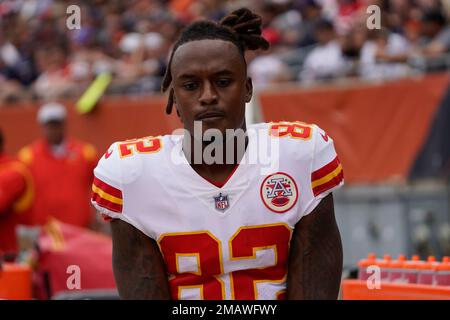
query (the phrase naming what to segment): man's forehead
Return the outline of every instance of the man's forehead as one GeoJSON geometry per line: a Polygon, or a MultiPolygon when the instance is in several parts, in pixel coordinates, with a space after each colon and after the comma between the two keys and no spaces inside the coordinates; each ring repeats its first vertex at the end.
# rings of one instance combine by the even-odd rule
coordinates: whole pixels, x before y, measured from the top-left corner
{"type": "Polygon", "coordinates": [[[243,60],[237,47],[231,41],[217,40],[211,40],[198,40],[189,42],[182,45],[177,49],[173,56],[171,69],[174,77],[178,75],[201,72],[211,72],[215,73],[225,70],[237,72],[239,68],[244,67],[243,60]]]}

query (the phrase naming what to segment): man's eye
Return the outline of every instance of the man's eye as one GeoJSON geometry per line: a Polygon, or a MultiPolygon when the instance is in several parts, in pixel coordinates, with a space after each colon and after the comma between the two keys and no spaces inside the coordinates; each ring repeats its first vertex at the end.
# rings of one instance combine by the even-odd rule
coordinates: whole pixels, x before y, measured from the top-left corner
{"type": "Polygon", "coordinates": [[[184,89],[189,90],[195,90],[197,87],[196,83],[192,82],[187,82],[189,83],[184,83],[183,86],[184,89]]]}
{"type": "Polygon", "coordinates": [[[231,79],[220,79],[218,80],[217,81],[217,85],[220,87],[225,87],[231,84],[231,79]]]}

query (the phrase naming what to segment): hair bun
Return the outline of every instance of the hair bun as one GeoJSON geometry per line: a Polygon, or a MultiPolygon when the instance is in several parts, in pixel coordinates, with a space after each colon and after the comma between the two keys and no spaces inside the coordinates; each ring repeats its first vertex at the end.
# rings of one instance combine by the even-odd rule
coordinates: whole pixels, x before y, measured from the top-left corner
{"type": "Polygon", "coordinates": [[[220,25],[228,27],[234,31],[238,36],[244,45],[246,49],[253,50],[262,49],[267,50],[269,47],[269,43],[265,38],[261,36],[262,32],[262,21],[261,17],[253,12],[246,8],[241,8],[231,13],[225,17],[220,21],[220,25]]]}

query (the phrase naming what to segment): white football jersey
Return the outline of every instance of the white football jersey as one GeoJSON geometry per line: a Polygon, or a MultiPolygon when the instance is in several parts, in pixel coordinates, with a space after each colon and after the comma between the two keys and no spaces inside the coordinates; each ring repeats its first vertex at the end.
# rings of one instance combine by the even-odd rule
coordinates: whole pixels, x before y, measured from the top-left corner
{"type": "Polygon", "coordinates": [[[126,221],[157,242],[165,262],[172,298],[177,299],[283,299],[285,292],[290,239],[294,228],[301,218],[311,212],[325,196],[343,184],[343,170],[335,151],[332,140],[319,126],[296,122],[279,122],[252,125],[248,127],[249,139],[244,158],[226,182],[220,187],[204,179],[193,170],[182,151],[182,136],[170,135],[115,142],[100,160],[94,172],[92,204],[106,217],[126,221]]]}

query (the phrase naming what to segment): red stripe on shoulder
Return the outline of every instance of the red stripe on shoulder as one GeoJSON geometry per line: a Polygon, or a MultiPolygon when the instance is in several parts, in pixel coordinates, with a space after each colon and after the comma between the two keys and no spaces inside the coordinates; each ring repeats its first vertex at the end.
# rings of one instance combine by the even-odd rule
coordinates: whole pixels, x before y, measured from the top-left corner
{"type": "Polygon", "coordinates": [[[96,177],[94,177],[93,183],[96,187],[109,194],[117,198],[123,199],[122,198],[122,191],[104,182],[96,177]]]}
{"type": "Polygon", "coordinates": [[[324,192],[338,185],[343,181],[344,177],[344,174],[342,169],[339,174],[335,177],[329,181],[323,184],[319,185],[312,189],[315,197],[324,192]]]}
{"type": "Polygon", "coordinates": [[[122,213],[122,205],[111,202],[103,198],[99,195],[97,193],[93,192],[92,196],[92,200],[98,204],[100,206],[111,211],[118,213],[122,213]]]}
{"type": "Polygon", "coordinates": [[[337,155],[333,160],[321,168],[311,173],[311,180],[312,182],[321,178],[325,176],[336,169],[339,166],[340,162],[340,161],[337,155]]]}

